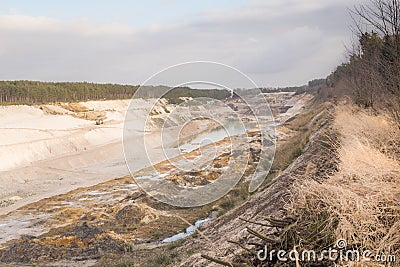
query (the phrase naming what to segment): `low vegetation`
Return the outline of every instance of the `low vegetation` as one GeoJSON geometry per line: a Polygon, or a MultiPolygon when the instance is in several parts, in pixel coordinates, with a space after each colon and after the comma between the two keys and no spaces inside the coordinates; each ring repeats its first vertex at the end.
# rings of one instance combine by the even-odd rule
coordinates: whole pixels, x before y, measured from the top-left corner
{"type": "Polygon", "coordinates": [[[334,126],[340,133],[340,142],[331,145],[338,148],[334,156],[340,159],[337,172],[319,179],[324,179],[324,183],[305,177],[299,178],[293,189],[292,201],[285,207],[299,219],[285,231],[287,235],[293,245],[308,249],[321,249],[334,245],[337,239],[345,239],[351,247],[365,251],[367,249],[378,253],[393,254],[398,255],[400,251],[400,238],[399,234],[400,226],[400,208],[398,200],[400,195],[398,185],[400,177],[400,158],[396,156],[400,149],[399,145],[395,150],[391,144],[395,138],[400,140],[400,133],[388,116],[370,114],[353,106],[339,106],[336,110],[334,126]],[[392,147],[388,151],[385,147],[392,147]]]}
{"type": "MultiPolygon", "coordinates": [[[[400,1],[372,0],[353,9],[354,29],[358,41],[349,52],[349,61],[339,66],[327,80],[329,87],[324,88],[319,96],[325,99],[327,95],[330,100],[346,99],[347,104],[340,104],[336,109],[333,127],[341,136],[328,144],[333,148],[332,157],[338,158],[337,171],[320,176],[318,180],[305,177],[299,177],[293,189],[291,202],[286,206],[287,210],[299,219],[286,230],[286,242],[307,249],[320,249],[332,246],[338,238],[346,240],[351,247],[361,250],[370,250],[378,253],[399,255],[400,251],[400,209],[399,202],[400,192],[398,188],[400,176],[400,81],[400,21],[398,16],[400,9],[400,1]]],[[[374,263],[368,263],[369,266],[381,266],[374,263]]]]}
{"type": "Polygon", "coordinates": [[[266,184],[283,172],[297,157],[301,155],[304,147],[308,142],[309,137],[319,125],[320,119],[317,115],[327,111],[326,110],[331,105],[326,103],[322,104],[310,104],[311,106],[307,107],[305,111],[277,129],[288,135],[282,139],[284,140],[279,140],[270,173],[266,180],[266,184]]]}

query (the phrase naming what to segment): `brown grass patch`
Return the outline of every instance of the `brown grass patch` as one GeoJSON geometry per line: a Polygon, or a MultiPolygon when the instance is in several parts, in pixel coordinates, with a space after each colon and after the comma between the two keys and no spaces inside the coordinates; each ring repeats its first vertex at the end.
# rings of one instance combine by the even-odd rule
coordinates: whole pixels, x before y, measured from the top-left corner
{"type": "MultiPolygon", "coordinates": [[[[400,164],[396,157],[399,152],[392,145],[391,149],[386,149],[385,145],[400,139],[400,132],[385,115],[375,115],[351,106],[338,106],[336,110],[334,126],[341,136],[340,147],[337,152],[340,162],[338,168],[338,172],[328,177],[322,183],[313,179],[298,179],[298,183],[294,187],[292,200],[287,206],[288,210],[299,218],[297,224],[286,232],[291,235],[290,240],[303,247],[316,249],[331,246],[339,239],[345,239],[348,243],[362,250],[370,250],[374,252],[399,255],[400,251],[400,164]]],[[[374,266],[371,262],[370,266],[374,266]]]]}
{"type": "MultiPolygon", "coordinates": [[[[307,143],[311,134],[319,127],[323,117],[317,115],[325,112],[329,104],[325,103],[315,107],[309,108],[309,110],[299,115],[289,122],[284,125],[284,129],[285,133],[290,133],[289,137],[282,140],[278,140],[274,161],[271,168],[271,171],[266,182],[267,183],[276,177],[292,163],[294,159],[301,155],[304,147],[307,143]]],[[[282,127],[277,129],[282,131],[282,127]]]]}
{"type": "Polygon", "coordinates": [[[84,104],[75,102],[70,102],[72,103],[58,103],[58,105],[65,109],[70,111],[73,112],[73,116],[81,119],[92,120],[101,119],[105,119],[106,117],[106,112],[104,111],[98,111],[92,110],[87,108],[84,104]]]}

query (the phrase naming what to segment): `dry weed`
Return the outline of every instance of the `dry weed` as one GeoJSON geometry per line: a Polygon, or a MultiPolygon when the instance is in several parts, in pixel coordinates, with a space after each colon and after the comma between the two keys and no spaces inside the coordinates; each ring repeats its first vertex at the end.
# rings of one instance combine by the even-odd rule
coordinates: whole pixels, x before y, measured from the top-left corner
{"type": "Polygon", "coordinates": [[[336,153],[340,160],[338,171],[321,182],[314,179],[301,179],[294,185],[293,198],[287,206],[289,212],[298,216],[298,221],[287,233],[294,235],[288,239],[304,247],[320,248],[330,246],[338,239],[345,239],[350,244],[360,249],[366,249],[383,253],[399,255],[400,251],[400,166],[397,155],[400,151],[397,147],[392,145],[393,141],[400,140],[400,133],[387,117],[383,115],[374,115],[347,105],[337,107],[334,125],[335,129],[340,133],[340,147],[336,153]]]}

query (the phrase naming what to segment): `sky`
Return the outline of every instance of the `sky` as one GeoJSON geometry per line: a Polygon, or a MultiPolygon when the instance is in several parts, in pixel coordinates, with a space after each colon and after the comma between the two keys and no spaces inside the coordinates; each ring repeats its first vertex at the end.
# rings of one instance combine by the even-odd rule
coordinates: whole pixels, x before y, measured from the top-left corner
{"type": "Polygon", "coordinates": [[[10,1],[0,0],[0,80],[81,81],[107,83],[140,84],[154,74],[172,65],[192,61],[213,61],[234,67],[246,74],[260,87],[302,85],[315,78],[327,77],[337,65],[345,60],[345,47],[351,43],[350,18],[348,8],[352,8],[358,0],[149,0],[145,1],[111,0],[20,0],[10,1]]]}

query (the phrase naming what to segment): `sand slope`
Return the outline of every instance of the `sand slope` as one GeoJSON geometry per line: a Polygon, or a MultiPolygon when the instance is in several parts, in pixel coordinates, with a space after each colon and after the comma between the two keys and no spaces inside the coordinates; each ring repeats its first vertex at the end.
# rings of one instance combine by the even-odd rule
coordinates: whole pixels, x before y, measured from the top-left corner
{"type": "MultiPolygon", "coordinates": [[[[87,120],[79,118],[82,114],[77,111],[71,111],[57,105],[29,106],[10,106],[0,107],[0,214],[27,203],[44,197],[69,191],[78,187],[91,185],[128,174],[123,153],[122,142],[123,122],[130,100],[116,100],[114,101],[95,101],[78,103],[88,110],[105,112],[104,125],[96,126],[94,120],[87,120]]],[[[140,107],[138,120],[145,119],[151,106],[144,100],[136,100],[134,107],[140,107]]],[[[143,167],[139,161],[138,166],[143,167]]]]}

